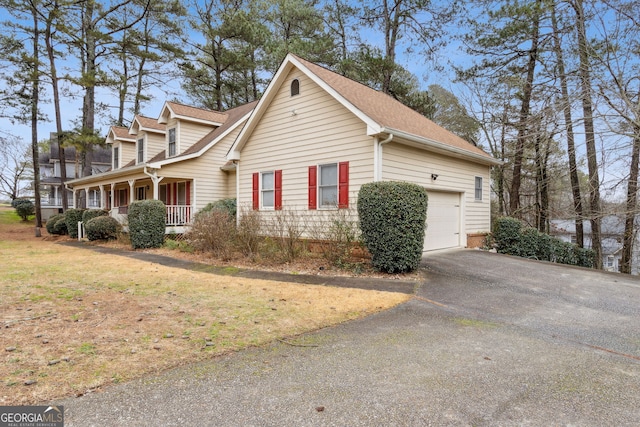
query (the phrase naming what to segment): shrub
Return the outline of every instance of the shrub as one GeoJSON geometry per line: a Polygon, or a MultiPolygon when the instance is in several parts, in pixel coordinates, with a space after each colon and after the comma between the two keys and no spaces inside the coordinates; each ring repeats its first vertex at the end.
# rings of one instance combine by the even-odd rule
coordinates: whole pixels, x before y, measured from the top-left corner
{"type": "Polygon", "coordinates": [[[509,217],[501,217],[495,220],[493,230],[493,239],[496,246],[497,252],[501,253],[517,255],[519,253],[520,239],[520,232],[523,224],[517,219],[509,217]]]}
{"type": "Polygon", "coordinates": [[[324,217],[315,219],[309,223],[309,234],[311,238],[321,242],[322,255],[328,262],[339,267],[345,266],[351,259],[352,250],[361,239],[360,233],[360,229],[357,218],[357,212],[355,208],[351,208],[328,211],[324,217]]]}
{"type": "Polygon", "coordinates": [[[66,220],[66,224],[69,236],[73,238],[78,238],[78,223],[82,221],[82,217],[85,209],[79,209],[71,208],[66,210],[65,215],[66,220]]]}
{"type": "Polygon", "coordinates": [[[526,227],[520,230],[519,243],[517,250],[517,252],[513,254],[521,257],[539,259],[540,252],[539,250],[541,241],[540,237],[542,233],[539,232],[536,228],[530,227],[526,227]]]}
{"type": "Polygon", "coordinates": [[[98,240],[105,240],[114,239],[117,237],[120,225],[115,218],[108,216],[101,215],[90,219],[84,224],[87,238],[91,241],[98,240]]]}
{"type": "Polygon", "coordinates": [[[109,213],[107,210],[99,209],[88,209],[83,212],[82,216],[82,220],[85,224],[90,220],[96,217],[109,215],[109,213]]]}
{"type": "Polygon", "coordinates": [[[363,185],[359,191],[357,205],[363,242],[371,254],[373,266],[380,271],[392,273],[397,272],[408,272],[417,268],[421,259],[424,240],[427,205],[428,201],[426,189],[415,184],[403,182],[376,182],[363,185]]]}
{"type": "Polygon", "coordinates": [[[223,211],[228,213],[231,217],[235,218],[237,213],[237,203],[235,198],[226,198],[213,202],[209,203],[201,210],[196,214],[196,220],[198,215],[203,214],[207,212],[214,211],[223,211]]]}
{"type": "Polygon", "coordinates": [[[35,215],[35,209],[34,205],[32,201],[27,199],[14,199],[11,204],[20,218],[24,221],[27,221],[29,216],[35,215]]]}
{"type": "Polygon", "coordinates": [[[262,219],[259,211],[247,209],[242,211],[237,228],[237,238],[238,248],[243,255],[253,258],[257,254],[262,237],[261,238],[262,219]]]}
{"type": "MultiPolygon", "coordinates": [[[[47,231],[50,235],[57,234],[55,231],[55,226],[56,222],[62,219],[64,222],[64,214],[58,214],[51,216],[46,222],[46,229],[47,231]]],[[[65,226],[65,231],[66,229],[66,224],[65,226]]]]}
{"type": "Polygon", "coordinates": [[[196,216],[193,225],[185,237],[189,244],[197,250],[211,252],[216,256],[226,260],[230,258],[233,252],[234,242],[236,232],[235,225],[235,218],[231,217],[226,211],[215,209],[203,212],[196,216]]]}
{"type": "Polygon", "coordinates": [[[129,206],[128,213],[128,221],[131,244],[134,249],[143,248],[156,248],[162,246],[164,239],[166,224],[166,209],[164,203],[158,200],[145,200],[132,202],[129,206]]]}
{"type": "Polygon", "coordinates": [[[66,215],[62,214],[53,224],[53,234],[61,235],[65,235],[68,234],[66,219],[66,215]]]}
{"type": "Polygon", "coordinates": [[[301,253],[303,246],[301,237],[305,229],[305,226],[299,213],[294,210],[286,209],[274,211],[267,225],[268,229],[266,233],[274,240],[276,250],[281,259],[288,263],[293,260],[301,253]]]}

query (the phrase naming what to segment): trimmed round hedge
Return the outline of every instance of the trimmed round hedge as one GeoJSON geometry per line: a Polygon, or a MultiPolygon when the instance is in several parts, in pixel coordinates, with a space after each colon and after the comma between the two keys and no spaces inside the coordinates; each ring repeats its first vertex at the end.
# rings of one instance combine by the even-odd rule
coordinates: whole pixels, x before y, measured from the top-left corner
{"type": "Polygon", "coordinates": [[[99,209],[88,209],[83,212],[82,217],[82,222],[86,224],[88,221],[94,218],[101,216],[106,216],[110,214],[107,210],[99,209]]]}
{"type": "Polygon", "coordinates": [[[11,204],[20,218],[24,221],[27,221],[29,216],[35,215],[35,207],[32,201],[28,199],[14,199],[11,204]]]}
{"type": "Polygon", "coordinates": [[[417,268],[421,260],[424,243],[426,217],[428,198],[426,189],[416,184],[401,182],[384,181],[364,184],[359,191],[357,206],[363,242],[371,254],[373,267],[386,273],[408,272],[417,268]]]}
{"type": "Polygon", "coordinates": [[[64,214],[58,214],[51,216],[46,222],[46,228],[47,232],[51,235],[58,234],[55,227],[57,222],[61,220],[65,222],[65,226],[64,229],[66,233],[66,224],[64,217],[64,214]]]}
{"type": "Polygon", "coordinates": [[[91,241],[115,239],[120,228],[120,225],[115,218],[108,216],[101,215],[90,219],[84,224],[87,238],[91,241]]]}
{"type": "Polygon", "coordinates": [[[66,224],[68,233],[70,237],[74,238],[78,238],[78,223],[82,221],[83,215],[85,209],[80,209],[70,208],[65,211],[66,224]]]}
{"type": "Polygon", "coordinates": [[[161,247],[164,242],[166,223],[166,208],[163,202],[158,200],[144,200],[142,201],[135,201],[130,204],[128,210],[128,221],[131,244],[134,249],[143,248],[154,248],[161,247]]]}

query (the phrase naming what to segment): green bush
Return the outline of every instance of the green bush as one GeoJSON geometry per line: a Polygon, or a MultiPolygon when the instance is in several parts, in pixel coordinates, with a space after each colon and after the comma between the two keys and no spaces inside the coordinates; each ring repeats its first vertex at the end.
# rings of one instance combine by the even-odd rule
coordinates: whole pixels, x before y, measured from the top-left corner
{"type": "Polygon", "coordinates": [[[52,227],[53,227],[53,234],[61,235],[65,235],[69,233],[68,232],[66,220],[66,215],[62,214],[55,222],[52,227]]]}
{"type": "Polygon", "coordinates": [[[109,213],[107,210],[99,209],[88,209],[83,212],[82,217],[82,222],[86,224],[88,221],[96,217],[109,215],[109,213]]]}
{"type": "Polygon", "coordinates": [[[120,225],[115,218],[108,216],[101,215],[90,219],[84,223],[86,235],[89,241],[100,240],[107,240],[116,238],[120,229],[120,225]]]}
{"type": "MultiPolygon", "coordinates": [[[[46,229],[47,231],[50,235],[59,234],[55,232],[55,228],[56,222],[60,220],[65,221],[64,216],[64,214],[58,214],[51,216],[46,222],[46,229]]],[[[66,230],[66,221],[65,223],[65,232],[66,230]]]]}
{"type": "Polygon", "coordinates": [[[232,218],[236,218],[237,208],[237,203],[235,198],[227,198],[225,199],[221,199],[214,202],[209,203],[198,212],[195,216],[194,220],[197,219],[198,215],[213,211],[222,211],[228,213],[232,218]]]}
{"type": "Polygon", "coordinates": [[[421,259],[424,242],[426,215],[428,200],[426,189],[415,184],[403,182],[376,182],[363,185],[359,191],[357,206],[363,242],[372,256],[372,265],[378,270],[389,273],[400,272],[408,272],[417,268],[421,259]]]}
{"type": "Polygon", "coordinates": [[[65,215],[66,220],[66,224],[69,236],[73,238],[78,238],[78,223],[82,221],[82,217],[85,209],[79,209],[71,208],[66,210],[65,215]]]}
{"type": "Polygon", "coordinates": [[[520,251],[520,232],[523,224],[517,219],[509,217],[501,217],[495,220],[493,230],[493,239],[498,253],[518,255],[520,251]]]}
{"type": "Polygon", "coordinates": [[[35,207],[32,201],[27,199],[14,199],[11,204],[20,218],[24,221],[27,221],[29,216],[35,215],[35,207]]]}
{"type": "Polygon", "coordinates": [[[160,200],[144,200],[142,201],[136,201],[130,204],[128,210],[128,221],[131,244],[134,249],[143,248],[157,248],[163,246],[166,224],[166,207],[160,200]]]}
{"type": "Polygon", "coordinates": [[[501,253],[570,265],[594,268],[595,253],[593,250],[581,248],[576,245],[545,234],[532,227],[523,227],[521,222],[515,218],[501,217],[494,222],[494,230],[492,235],[497,251],[501,253]]]}

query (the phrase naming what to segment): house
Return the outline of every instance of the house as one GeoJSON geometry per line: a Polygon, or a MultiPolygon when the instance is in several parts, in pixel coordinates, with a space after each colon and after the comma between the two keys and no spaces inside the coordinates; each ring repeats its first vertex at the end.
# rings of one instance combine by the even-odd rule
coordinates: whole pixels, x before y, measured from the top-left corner
{"type": "Polygon", "coordinates": [[[353,207],[360,187],[367,182],[385,180],[408,181],[425,187],[428,191],[429,200],[424,251],[467,246],[471,237],[490,230],[490,168],[500,163],[482,150],[443,128],[389,96],[293,55],[289,54],[283,62],[231,148],[227,157],[236,167],[238,206],[248,206],[275,220],[280,210],[292,210],[304,221],[324,215],[328,212],[353,207]]]}
{"type": "Polygon", "coordinates": [[[77,200],[82,192],[97,192],[100,208],[109,210],[111,215],[125,223],[129,204],[136,200],[156,199],[164,202],[167,210],[167,232],[183,233],[192,221],[194,213],[201,209],[209,202],[235,196],[235,169],[226,167],[226,154],[256,103],[249,104],[224,112],[219,112],[192,107],[173,102],[165,102],[157,119],[137,115],[128,128],[114,126],[109,129],[106,141],[112,152],[112,169],[102,174],[72,180],[67,185],[73,189],[73,199],[77,200]]]}
{"type": "Polygon", "coordinates": [[[166,204],[168,231],[182,232],[189,226],[194,213],[210,202],[229,197],[237,198],[239,216],[248,209],[260,212],[267,225],[276,223],[289,211],[300,226],[318,220],[322,223],[333,214],[345,211],[353,212],[360,187],[367,182],[386,180],[408,181],[426,187],[429,197],[424,250],[469,246],[474,236],[490,231],[490,168],[499,162],[479,148],[446,130],[389,96],[291,54],[285,59],[259,101],[224,112],[205,110],[171,102],[165,103],[157,120],[137,115],[129,129],[112,127],[106,140],[113,150],[113,169],[108,172],[71,181],[75,199],[80,191],[97,191],[102,206],[124,222],[128,204],[135,200],[158,199],[166,204]]]}
{"type": "MultiPolygon", "coordinates": [[[[622,255],[622,251],[625,227],[625,219],[623,215],[607,215],[601,218],[602,263],[604,271],[619,272],[622,255]]],[[[575,220],[561,220],[557,219],[550,221],[550,234],[565,242],[576,243],[576,233],[575,220]]],[[[640,241],[637,231],[640,227],[640,215],[636,219],[636,224],[634,228],[634,244],[631,261],[631,274],[636,275],[640,274],[640,241]]],[[[583,242],[585,248],[592,248],[592,240],[591,225],[590,221],[583,221],[583,242]]]]}
{"type": "MultiPolygon", "coordinates": [[[[61,167],[59,151],[57,144],[51,142],[46,150],[39,153],[39,162],[41,191],[41,209],[42,217],[45,221],[52,216],[63,211],[62,200],[62,193],[64,186],[61,176],[61,167]]],[[[81,162],[75,147],[68,147],[64,149],[65,154],[66,174],[67,180],[74,179],[81,176],[82,168],[81,162]]],[[[111,150],[100,147],[94,147],[93,152],[91,168],[93,174],[105,172],[111,167],[111,150]]],[[[98,195],[96,191],[88,193],[87,203],[88,207],[97,207],[99,203],[98,195]]],[[[73,192],[67,188],[68,203],[71,207],[73,192]]],[[[51,141],[55,141],[55,133],[50,136],[51,141]]]]}

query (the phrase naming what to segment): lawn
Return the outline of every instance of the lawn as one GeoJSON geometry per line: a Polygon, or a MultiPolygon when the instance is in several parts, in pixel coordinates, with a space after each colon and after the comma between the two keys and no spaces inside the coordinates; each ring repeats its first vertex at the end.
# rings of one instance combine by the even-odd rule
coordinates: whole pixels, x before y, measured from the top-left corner
{"type": "Polygon", "coordinates": [[[9,207],[0,207],[0,315],[2,363],[0,367],[0,405],[34,404],[99,390],[110,385],[204,359],[281,339],[294,343],[304,343],[303,333],[357,318],[394,306],[410,298],[402,294],[229,277],[166,267],[125,257],[101,254],[87,249],[64,246],[47,237],[35,238],[33,222],[21,222],[9,207]]]}

